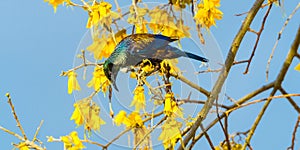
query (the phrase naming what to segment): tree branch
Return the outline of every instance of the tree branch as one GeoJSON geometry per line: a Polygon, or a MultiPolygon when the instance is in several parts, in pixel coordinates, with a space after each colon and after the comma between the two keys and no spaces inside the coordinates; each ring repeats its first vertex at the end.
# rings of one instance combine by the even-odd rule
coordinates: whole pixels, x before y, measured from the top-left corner
{"type": "MultiPolygon", "coordinates": [[[[268,90],[274,86],[274,82],[272,82],[268,84],[263,86],[260,88],[246,95],[240,99],[235,103],[233,105],[229,106],[231,110],[232,109],[233,109],[241,105],[249,100],[254,97],[263,92],[268,90]]],[[[218,123],[219,118],[221,118],[222,120],[227,114],[227,112],[223,112],[225,113],[222,113],[222,115],[218,118],[217,118],[211,122],[208,126],[205,131],[207,131],[211,128],[217,123],[218,123]]],[[[201,133],[195,137],[194,141],[198,141],[204,134],[203,132],[201,133]]],[[[188,131],[183,131],[183,133],[187,132],[188,131]]]]}
{"type": "MultiPolygon", "coordinates": [[[[285,98],[287,98],[287,99],[297,112],[300,114],[300,109],[296,102],[289,96],[285,98]]],[[[281,86],[279,89],[282,94],[288,94],[281,86]]]]}
{"type": "Polygon", "coordinates": [[[178,74],[175,74],[170,72],[170,75],[178,79],[187,84],[193,88],[204,94],[204,95],[208,97],[210,94],[210,92],[209,92],[203,88],[192,82],[187,79],[183,76],[178,74]]]}
{"type": "Polygon", "coordinates": [[[300,120],[300,115],[299,115],[294,127],[294,129],[292,135],[292,139],[291,146],[287,148],[289,149],[287,150],[294,150],[294,146],[296,135],[297,130],[299,126],[300,120]]]}
{"type": "MultiPolygon", "coordinates": [[[[300,37],[300,27],[299,25],[297,33],[290,50],[280,71],[275,81],[274,87],[270,95],[270,97],[274,96],[278,89],[280,89],[281,85],[288,70],[293,59],[297,53],[298,47],[299,47],[300,37]]],[[[264,105],[260,112],[251,128],[249,133],[246,139],[242,149],[245,150],[248,144],[249,146],[250,142],[250,141],[260,121],[271,101],[271,99],[269,98],[264,105]]]]}
{"type": "Polygon", "coordinates": [[[15,111],[14,106],[12,103],[11,98],[9,93],[6,94],[6,95],[8,99],[8,102],[11,108],[14,118],[17,123],[17,126],[20,130],[24,138],[24,140],[27,140],[27,137],[23,128],[21,124],[15,111]]]}
{"type": "MultiPolygon", "coordinates": [[[[189,133],[185,138],[183,142],[184,142],[184,145],[188,145],[187,144],[194,135],[196,131],[204,118],[205,119],[214,102],[216,98],[220,92],[231,68],[233,64],[236,54],[243,39],[243,38],[248,30],[250,25],[252,22],[257,13],[261,6],[264,0],[256,0],[244,21],[240,29],[232,43],[231,47],[228,53],[225,63],[225,65],[222,70],[209,96],[207,101],[200,112],[198,113],[197,118],[197,119],[194,124],[193,124],[189,133]]],[[[180,146],[179,149],[183,149],[180,146]]]]}
{"type": "MultiPolygon", "coordinates": [[[[300,3],[298,3],[298,4],[293,11],[289,16],[284,23],[284,24],[278,34],[278,36],[276,41],[272,49],[272,51],[269,57],[266,69],[266,80],[268,81],[269,70],[270,64],[274,54],[276,48],[283,32],[285,28],[289,22],[296,12],[300,7],[300,3]]],[[[300,57],[299,58],[300,60],[300,57]]]]}
{"type": "Polygon", "coordinates": [[[273,4],[271,3],[268,8],[261,24],[261,26],[260,30],[256,33],[257,35],[256,41],[254,46],[250,57],[247,62],[247,66],[244,73],[242,74],[247,74],[251,63],[257,48],[257,46],[259,42],[262,32],[264,29],[265,23],[269,14],[273,4]]]}

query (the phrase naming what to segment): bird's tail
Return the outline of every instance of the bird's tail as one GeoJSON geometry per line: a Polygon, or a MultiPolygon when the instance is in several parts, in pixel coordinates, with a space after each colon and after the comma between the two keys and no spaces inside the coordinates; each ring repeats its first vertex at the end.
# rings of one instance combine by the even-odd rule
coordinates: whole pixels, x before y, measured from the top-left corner
{"type": "Polygon", "coordinates": [[[187,52],[185,52],[186,56],[186,57],[194,59],[200,61],[204,62],[208,62],[209,60],[205,58],[191,53],[187,52]]]}

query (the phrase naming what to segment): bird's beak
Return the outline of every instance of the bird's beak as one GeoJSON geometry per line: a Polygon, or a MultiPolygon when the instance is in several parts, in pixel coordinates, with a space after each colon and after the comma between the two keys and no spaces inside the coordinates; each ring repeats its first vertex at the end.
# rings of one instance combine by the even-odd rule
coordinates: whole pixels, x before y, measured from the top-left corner
{"type": "Polygon", "coordinates": [[[116,91],[120,92],[119,91],[118,88],[116,84],[116,75],[112,75],[111,80],[111,82],[116,91]]]}
{"type": "Polygon", "coordinates": [[[119,92],[118,88],[115,81],[114,83],[113,81],[113,86],[115,89],[115,90],[119,92]]]}

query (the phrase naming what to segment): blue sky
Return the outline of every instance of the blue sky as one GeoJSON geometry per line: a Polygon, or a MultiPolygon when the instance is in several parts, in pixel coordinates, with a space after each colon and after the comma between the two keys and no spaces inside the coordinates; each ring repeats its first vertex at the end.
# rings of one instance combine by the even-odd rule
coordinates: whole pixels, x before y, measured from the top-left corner
{"type": "MultiPolygon", "coordinates": [[[[77,8],[73,9],[59,6],[55,15],[53,12],[53,8],[41,0],[32,2],[18,0],[14,1],[3,1],[0,5],[0,17],[3,21],[0,25],[0,39],[1,43],[0,54],[0,64],[1,68],[0,79],[0,125],[19,133],[4,93],[10,92],[18,115],[28,137],[33,137],[36,128],[41,120],[45,120],[38,137],[44,142],[48,149],[63,149],[62,143],[46,143],[46,136],[51,135],[55,137],[68,134],[77,127],[69,119],[73,110],[74,96],[67,94],[67,78],[58,76],[62,70],[67,70],[73,66],[73,60],[80,40],[87,31],[86,27],[87,13],[77,8]]],[[[273,7],[251,66],[249,74],[245,75],[242,74],[246,66],[243,64],[233,67],[226,82],[226,93],[236,100],[265,83],[265,69],[269,55],[279,32],[285,20],[284,13],[289,15],[298,2],[294,1],[285,1],[283,13],[279,7],[273,7]]],[[[290,146],[291,136],[297,114],[285,99],[277,99],[272,102],[258,127],[251,143],[254,149],[285,149],[290,146]]],[[[217,22],[217,27],[212,27],[211,32],[219,45],[221,54],[225,57],[230,47],[231,43],[245,16],[237,17],[233,15],[248,11],[253,1],[221,1],[221,9],[224,14],[223,20],[217,22]]],[[[299,24],[300,12],[293,17],[283,34],[275,53],[270,72],[270,81],[274,80],[290,47],[299,24]]],[[[250,128],[263,104],[257,104],[233,113],[230,119],[229,132],[244,131],[250,128]]],[[[284,81],[283,86],[289,93],[299,93],[300,73],[291,69],[300,61],[295,59],[284,81]]],[[[247,33],[235,60],[246,60],[250,55],[256,36],[251,33],[247,33]]],[[[11,142],[18,143],[17,139],[0,130],[0,149],[12,149],[11,142]]],[[[214,142],[216,146],[225,138],[218,126],[209,132],[214,142]]],[[[257,30],[260,26],[262,16],[266,10],[265,7],[258,15],[251,27],[257,30]]],[[[197,147],[209,150],[209,146],[204,139],[199,141],[197,147]]],[[[269,91],[256,98],[265,98],[269,91]]],[[[131,2],[127,1],[119,4],[123,6],[131,2]]],[[[299,104],[300,98],[293,98],[299,104]]],[[[92,145],[86,149],[96,149],[92,145]]],[[[299,143],[295,149],[300,148],[299,143]]],[[[77,128],[79,132],[83,128],[77,128]]]]}

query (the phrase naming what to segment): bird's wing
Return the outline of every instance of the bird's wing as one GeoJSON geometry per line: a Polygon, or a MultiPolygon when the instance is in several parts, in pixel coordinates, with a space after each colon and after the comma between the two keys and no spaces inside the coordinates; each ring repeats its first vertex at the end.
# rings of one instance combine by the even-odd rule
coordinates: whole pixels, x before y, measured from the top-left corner
{"type": "Polygon", "coordinates": [[[133,55],[145,58],[147,58],[151,57],[156,54],[157,50],[163,49],[171,42],[178,40],[179,39],[168,37],[163,35],[145,34],[135,34],[130,37],[130,41],[134,43],[130,44],[130,48],[128,49],[130,54],[133,55]]]}

